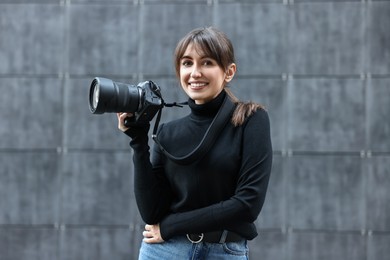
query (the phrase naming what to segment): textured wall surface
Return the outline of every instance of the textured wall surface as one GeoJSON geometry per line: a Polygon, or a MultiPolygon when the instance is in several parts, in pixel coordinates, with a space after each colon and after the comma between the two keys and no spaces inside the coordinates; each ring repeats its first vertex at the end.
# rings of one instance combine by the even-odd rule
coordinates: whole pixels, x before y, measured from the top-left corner
{"type": "MultiPolygon", "coordinates": [[[[360,0],[341,1],[314,0],[87,0],[0,0],[0,260],[61,260],[136,259],[143,227],[133,196],[131,151],[128,146],[128,137],[118,132],[115,114],[93,115],[88,110],[89,84],[94,76],[104,76],[119,81],[133,83],[149,79],[159,84],[167,101],[181,101],[185,98],[174,76],[172,53],[176,42],[187,32],[195,27],[213,25],[220,28],[230,36],[236,48],[238,73],[232,84],[232,91],[243,100],[254,100],[267,106],[271,120],[274,151],[274,164],[267,200],[258,221],[259,236],[250,243],[251,259],[290,260],[334,259],[383,260],[390,255],[390,122],[390,1],[360,0]]],[[[187,109],[167,108],[164,112],[164,121],[187,114],[187,109]]]]}

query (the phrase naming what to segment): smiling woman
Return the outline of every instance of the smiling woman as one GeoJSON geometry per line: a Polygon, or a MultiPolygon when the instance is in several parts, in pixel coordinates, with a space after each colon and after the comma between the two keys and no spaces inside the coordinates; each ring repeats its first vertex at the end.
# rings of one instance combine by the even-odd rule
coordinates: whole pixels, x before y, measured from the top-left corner
{"type": "Polygon", "coordinates": [[[247,259],[248,255],[247,241],[257,237],[257,232],[254,223],[260,213],[265,199],[272,163],[272,149],[268,114],[259,104],[240,102],[227,88],[227,84],[231,81],[236,72],[233,46],[225,34],[212,27],[195,29],[185,36],[178,44],[175,51],[175,61],[176,73],[184,91],[187,95],[191,113],[185,117],[160,125],[157,134],[159,142],[154,148],[150,157],[148,142],[148,126],[136,126],[129,128],[124,125],[124,119],[131,115],[124,113],[118,113],[118,127],[132,138],[130,144],[134,151],[133,158],[135,174],[134,179],[134,188],[138,207],[143,220],[147,223],[143,232],[144,239],[140,251],[139,259],[247,259]],[[195,150],[204,139],[220,114],[226,114],[226,123],[219,134],[214,136],[213,145],[202,157],[197,157],[190,161],[179,162],[167,156],[167,152],[179,157],[188,154],[195,150]],[[226,103],[230,104],[231,110],[227,113],[226,103]]]}
{"type": "Polygon", "coordinates": [[[232,62],[225,71],[215,60],[207,56],[199,50],[191,43],[187,48],[183,56],[180,60],[180,82],[182,87],[188,96],[194,100],[196,104],[203,104],[212,100],[223,90],[227,83],[231,81],[236,71],[236,65],[232,62]]]}

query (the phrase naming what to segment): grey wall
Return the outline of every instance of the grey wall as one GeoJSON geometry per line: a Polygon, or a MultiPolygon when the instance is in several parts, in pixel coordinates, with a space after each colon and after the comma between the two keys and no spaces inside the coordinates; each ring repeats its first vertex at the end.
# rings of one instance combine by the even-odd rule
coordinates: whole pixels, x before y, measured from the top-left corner
{"type": "MultiPolygon", "coordinates": [[[[231,89],[243,100],[251,99],[267,105],[271,119],[275,161],[267,200],[258,222],[260,236],[250,243],[252,259],[280,259],[284,260],[337,259],[380,260],[390,255],[390,140],[390,1],[317,1],[267,0],[261,1],[203,0],[171,1],[95,0],[22,0],[14,1],[0,0],[0,256],[1,260],[136,259],[143,226],[134,201],[132,186],[132,164],[128,138],[117,131],[115,114],[93,115],[88,111],[87,98],[90,81],[95,76],[105,76],[115,80],[133,83],[148,79],[156,81],[162,88],[167,101],[184,99],[174,77],[171,57],[176,41],[195,26],[215,25],[225,31],[235,43],[239,71],[231,89]]],[[[185,114],[187,110],[165,109],[164,121],[185,114]]]]}

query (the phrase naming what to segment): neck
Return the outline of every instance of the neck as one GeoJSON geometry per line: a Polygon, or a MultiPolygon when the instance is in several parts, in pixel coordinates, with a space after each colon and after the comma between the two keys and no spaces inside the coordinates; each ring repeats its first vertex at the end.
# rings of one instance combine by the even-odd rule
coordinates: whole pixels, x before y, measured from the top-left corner
{"type": "Polygon", "coordinates": [[[202,104],[196,104],[194,100],[190,99],[189,99],[188,103],[191,110],[193,116],[198,117],[214,117],[217,113],[222,104],[224,99],[226,95],[226,93],[224,90],[219,94],[212,100],[206,103],[202,104]]]}

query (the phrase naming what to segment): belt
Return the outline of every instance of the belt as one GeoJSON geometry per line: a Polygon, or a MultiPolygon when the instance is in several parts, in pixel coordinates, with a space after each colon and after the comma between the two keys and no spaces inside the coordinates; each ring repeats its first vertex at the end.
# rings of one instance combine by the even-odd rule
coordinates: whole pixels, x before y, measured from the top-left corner
{"type": "Polygon", "coordinates": [[[202,242],[213,243],[237,242],[245,240],[243,237],[233,232],[228,231],[224,230],[225,231],[219,231],[211,232],[196,234],[188,234],[186,235],[188,240],[192,243],[198,243],[202,242]]]}

